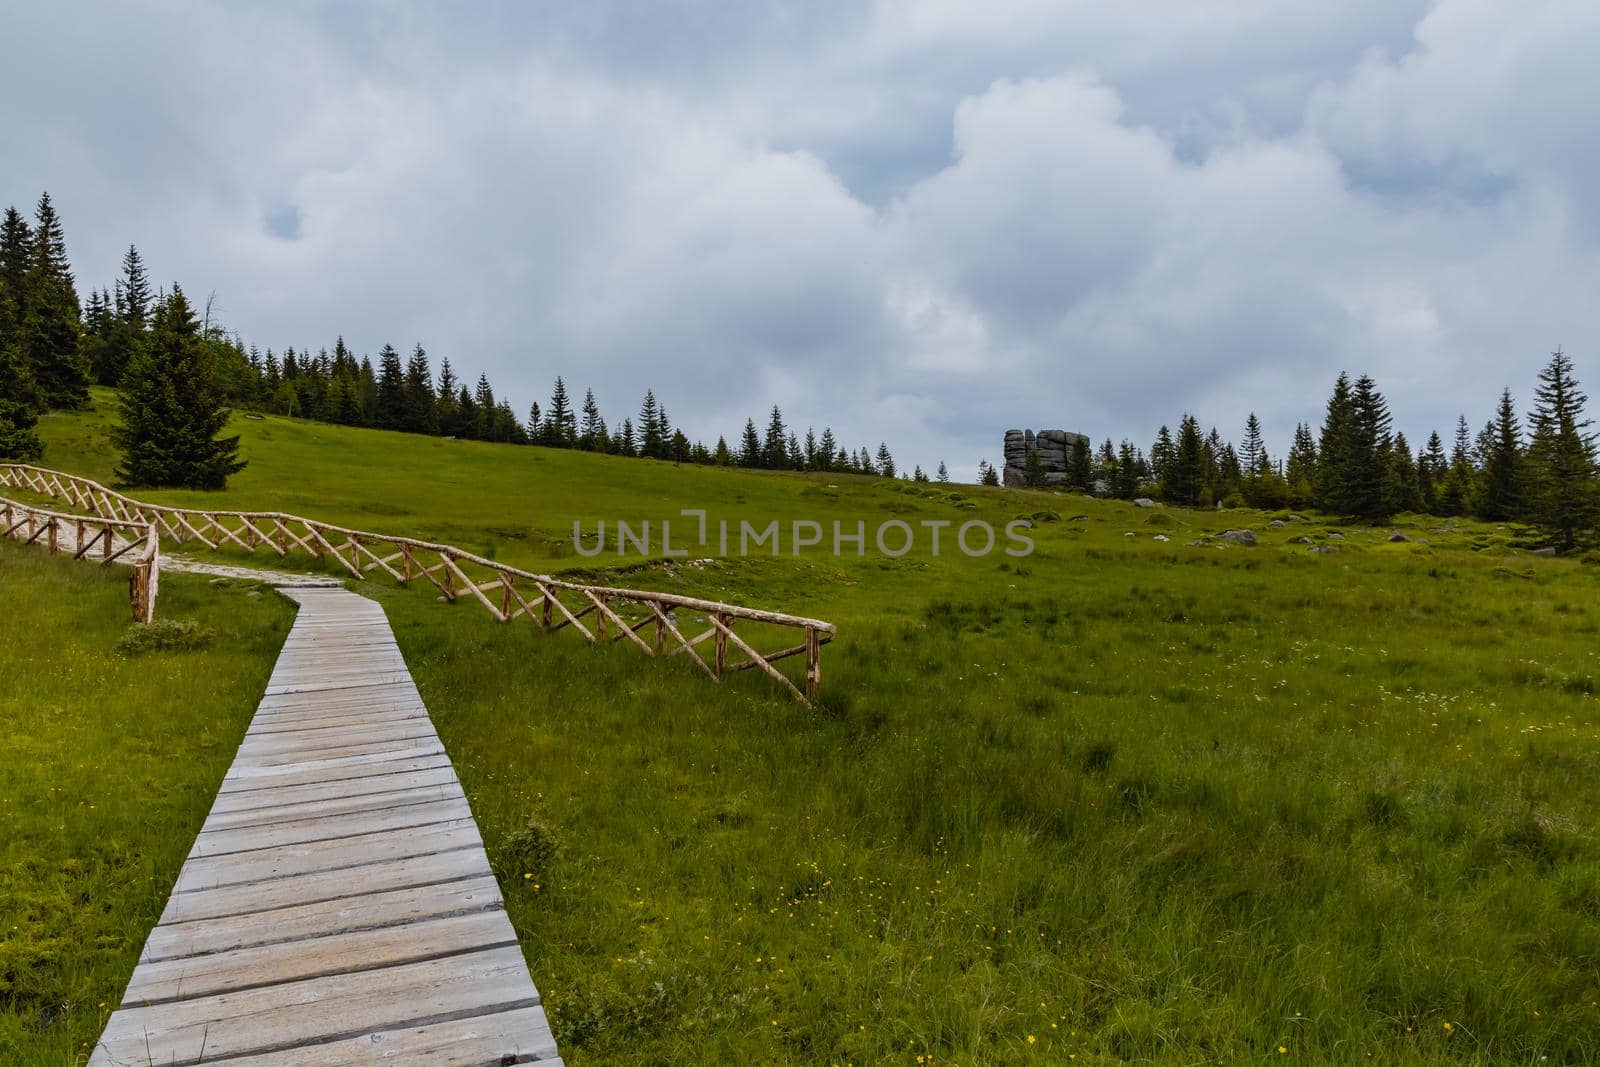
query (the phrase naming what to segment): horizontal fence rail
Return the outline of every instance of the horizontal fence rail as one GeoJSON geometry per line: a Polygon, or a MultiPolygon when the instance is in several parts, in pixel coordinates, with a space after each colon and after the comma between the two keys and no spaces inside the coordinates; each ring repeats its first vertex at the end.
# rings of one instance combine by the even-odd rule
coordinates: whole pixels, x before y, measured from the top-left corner
{"type": "Polygon", "coordinates": [[[153,620],[159,580],[159,537],[154,524],[144,520],[61,514],[0,497],[0,535],[44,547],[53,555],[71,549],[74,559],[94,561],[104,565],[120,561],[132,566],[129,581],[132,619],[136,622],[147,623],[153,620]]]}
{"type": "Polygon", "coordinates": [[[713,681],[750,668],[764,672],[805,703],[814,698],[821,684],[820,649],[837,635],[835,625],[821,620],[666,593],[570,582],[512,567],[451,546],[397,536],[358,531],[283,513],[193,509],[143,503],[80,476],[25,464],[0,464],[0,483],[63,501],[107,520],[143,524],[178,544],[198,543],[210,549],[237,548],[250,553],[266,550],[284,558],[295,552],[335,562],[357,580],[379,572],[406,586],[420,578],[432,583],[449,602],[465,595],[503,623],[524,617],[543,630],[573,629],[593,644],[623,641],[652,656],[686,655],[713,681]],[[734,629],[740,621],[788,628],[796,632],[797,644],[762,653],[734,629]],[[779,660],[805,656],[803,689],[775,666],[779,660]],[[679,609],[704,615],[705,629],[686,637],[676,616],[679,609]]]}

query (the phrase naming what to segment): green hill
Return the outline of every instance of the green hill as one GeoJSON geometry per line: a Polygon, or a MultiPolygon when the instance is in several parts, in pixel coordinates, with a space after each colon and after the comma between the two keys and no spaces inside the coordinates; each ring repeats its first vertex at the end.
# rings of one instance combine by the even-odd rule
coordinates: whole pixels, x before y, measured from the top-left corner
{"type": "MultiPolygon", "coordinates": [[[[1053,494],[705,468],[236,417],[249,467],[221,494],[137,493],[163,502],[297,512],[355,527],[447,541],[499,559],[825,618],[839,624],[816,707],[801,705],[752,672],[715,686],[683,665],[495,623],[472,605],[373,582],[466,787],[569,1062],[1052,1062],[1308,1060],[1319,1062],[1587,1061],[1599,1057],[1600,855],[1587,787],[1600,767],[1600,567],[1530,556],[1514,529],[1422,518],[1375,530],[1247,512],[1191,512],[1053,494]],[[694,527],[681,510],[784,527],[784,555],[685,562],[578,556],[572,522],[672,520],[675,544],[694,527]],[[929,548],[921,521],[1005,523],[1026,516],[1037,547],[1026,559],[929,548]],[[867,525],[866,554],[787,553],[794,520],[867,525]],[[872,549],[871,530],[896,518],[920,532],[915,551],[890,559],[872,549]],[[1253,548],[1213,536],[1232,527],[1255,531],[1253,548]]],[[[109,396],[92,412],[43,418],[47,465],[109,480],[109,396]]],[[[46,610],[6,580],[0,612],[46,610]]],[[[25,549],[0,545],[1,575],[25,549]]],[[[106,952],[138,953],[135,930],[106,952]]],[[[182,608],[199,618],[220,608],[198,600],[182,608]]]]}

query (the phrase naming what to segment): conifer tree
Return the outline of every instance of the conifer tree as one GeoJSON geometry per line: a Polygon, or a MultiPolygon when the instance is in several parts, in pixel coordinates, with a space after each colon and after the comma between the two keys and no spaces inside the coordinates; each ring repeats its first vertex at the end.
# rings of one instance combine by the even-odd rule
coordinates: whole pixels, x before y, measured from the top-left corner
{"type": "Polygon", "coordinates": [[[1353,401],[1348,374],[1341,372],[1326,407],[1325,418],[1317,451],[1318,456],[1314,481],[1315,501],[1324,510],[1339,514],[1349,514],[1346,479],[1352,465],[1353,401]]]}
{"type": "Polygon", "coordinates": [[[1139,462],[1133,445],[1125,438],[1119,447],[1117,469],[1112,484],[1113,494],[1122,499],[1132,499],[1137,496],[1139,484],[1139,462]]]}
{"type": "Polygon", "coordinates": [[[1022,483],[1025,488],[1043,488],[1045,484],[1045,468],[1037,449],[1029,448],[1025,454],[1022,470],[1022,483]]]}
{"type": "Polygon", "coordinates": [[[403,382],[403,429],[415,433],[430,434],[438,432],[437,397],[433,390],[432,374],[427,355],[422,345],[418,342],[407,362],[403,382]]]}
{"type": "Polygon", "coordinates": [[[885,442],[880,442],[876,458],[877,473],[884,477],[894,478],[896,470],[894,460],[885,442]]]}
{"type": "Polygon", "coordinates": [[[1438,500],[1448,468],[1448,462],[1437,430],[1431,432],[1426,448],[1419,454],[1417,464],[1420,496],[1423,510],[1437,515],[1438,500]]]}
{"type": "Polygon", "coordinates": [[[16,462],[31,462],[39,458],[43,451],[42,442],[35,432],[37,393],[31,377],[31,368],[24,362],[16,345],[0,338],[0,460],[16,462]]]}
{"type": "Polygon", "coordinates": [[[693,449],[686,435],[679,429],[674,429],[668,445],[669,457],[676,463],[690,462],[693,449]]]}
{"type": "Polygon", "coordinates": [[[715,449],[712,455],[712,463],[717,466],[726,467],[734,465],[734,460],[725,437],[719,436],[715,449]]]}
{"type": "Polygon", "coordinates": [[[553,388],[550,406],[545,418],[544,443],[550,447],[563,448],[572,447],[576,440],[576,418],[570,404],[562,377],[558,375],[553,388]]]}
{"type": "Polygon", "coordinates": [[[80,354],[80,306],[67,258],[62,226],[47,193],[39,201],[32,236],[29,270],[24,281],[24,311],[22,323],[22,347],[46,407],[80,409],[88,404],[88,373],[80,354]]]}
{"type": "Polygon", "coordinates": [[[631,418],[625,418],[620,431],[616,439],[616,445],[618,454],[625,457],[636,457],[638,453],[634,428],[631,418]]]}
{"type": "Polygon", "coordinates": [[[1262,472],[1262,465],[1265,458],[1265,449],[1260,424],[1256,415],[1253,411],[1248,415],[1244,437],[1238,455],[1243,472],[1250,478],[1258,477],[1262,472]]]}
{"type": "Polygon", "coordinates": [[[1492,426],[1493,430],[1485,459],[1480,494],[1476,502],[1478,515],[1487,521],[1502,522],[1519,517],[1523,509],[1522,472],[1522,432],[1510,391],[1507,387],[1502,394],[1492,426]]]}
{"type": "Polygon", "coordinates": [[[475,423],[472,430],[472,437],[481,440],[493,440],[498,403],[485,373],[481,372],[473,394],[473,410],[475,414],[475,423]]]}
{"type": "Polygon", "coordinates": [[[947,468],[945,462],[941,460],[934,479],[939,483],[944,484],[950,482],[950,476],[947,468]]]}
{"type": "Polygon", "coordinates": [[[456,392],[460,385],[447,356],[441,360],[436,393],[436,411],[435,422],[441,435],[453,437],[459,434],[459,414],[456,392]]]}
{"type": "Polygon", "coordinates": [[[1392,440],[1385,440],[1383,449],[1386,460],[1385,480],[1386,512],[1390,514],[1401,512],[1419,512],[1423,510],[1423,501],[1419,471],[1404,433],[1397,433],[1392,440]]]}
{"type": "Polygon", "coordinates": [[[406,412],[404,381],[404,372],[398,352],[390,344],[385,344],[379,354],[376,407],[373,413],[375,425],[384,429],[396,430],[404,428],[406,412]]]}
{"type": "MultiPolygon", "coordinates": [[[[26,279],[31,262],[32,231],[26,220],[13,206],[6,210],[0,226],[0,350],[14,348],[21,358],[22,348],[22,326],[25,309],[26,279]]],[[[32,382],[31,364],[26,377],[32,382]]]]}
{"type": "Polygon", "coordinates": [[[590,387],[586,392],[582,410],[582,421],[579,432],[578,447],[586,451],[594,451],[598,449],[603,429],[603,423],[593,391],[590,387]]]}
{"type": "Polygon", "coordinates": [[[779,406],[774,404],[770,415],[762,450],[763,454],[763,465],[771,469],[784,469],[788,466],[786,442],[786,430],[779,406]]]}
{"type": "Polygon", "coordinates": [[[836,457],[838,450],[838,445],[835,437],[830,427],[825,426],[824,430],[818,442],[817,451],[816,469],[826,472],[832,470],[836,465],[836,457]]]}
{"type": "Polygon", "coordinates": [[[817,469],[818,449],[818,443],[812,428],[808,427],[806,433],[803,448],[803,468],[813,470],[817,469]]]}
{"type": "Polygon", "coordinates": [[[1558,349],[1540,375],[1531,420],[1533,433],[1529,456],[1534,477],[1530,513],[1558,550],[1568,551],[1593,537],[1600,522],[1600,497],[1595,434],[1587,430],[1592,423],[1584,411],[1587,399],[1574,375],[1571,359],[1558,349]]]}
{"type": "Polygon", "coordinates": [[[1073,440],[1068,465],[1068,479],[1073,486],[1085,491],[1090,489],[1094,480],[1089,448],[1086,440],[1080,437],[1073,440]]]}
{"type": "Polygon", "coordinates": [[[1189,506],[1198,504],[1204,483],[1205,467],[1204,445],[1195,417],[1185,414],[1181,420],[1178,436],[1161,488],[1162,497],[1172,503],[1189,506]]]}
{"type": "Polygon", "coordinates": [[[1374,522],[1384,520],[1391,512],[1390,491],[1385,487],[1389,464],[1388,449],[1391,421],[1386,402],[1370,376],[1364,375],[1357,380],[1352,396],[1352,416],[1344,469],[1341,473],[1343,513],[1374,522]]]}
{"type": "Polygon", "coordinates": [[[659,406],[652,390],[648,388],[640,407],[638,426],[640,455],[645,458],[661,458],[663,454],[663,439],[661,430],[659,406]]]}
{"type": "Polygon", "coordinates": [[[792,432],[787,435],[786,442],[786,468],[793,470],[805,470],[805,459],[799,439],[792,432]]]}
{"type": "Polygon", "coordinates": [[[230,414],[215,386],[215,367],[211,351],[200,336],[200,327],[181,289],[175,284],[169,297],[156,308],[148,343],[125,372],[120,393],[122,424],[113,431],[114,440],[123,457],[116,476],[134,485],[221,490],[229,476],[246,466],[238,457],[239,437],[218,438],[230,414]]]}
{"type": "Polygon", "coordinates": [[[739,465],[748,468],[760,467],[764,465],[764,457],[762,443],[756,429],[753,419],[748,419],[742,435],[739,456],[739,465]]]}
{"type": "MultiPolygon", "coordinates": [[[[1164,479],[1167,468],[1175,453],[1175,445],[1169,428],[1163,424],[1159,429],[1150,454],[1152,473],[1158,482],[1164,479]]],[[[1079,483],[1075,477],[1074,482],[1088,488],[1088,478],[1079,483]]]]}
{"type": "Polygon", "coordinates": [[[979,483],[984,486],[991,487],[998,487],[1000,483],[999,475],[995,468],[985,460],[979,460],[979,483]]]}

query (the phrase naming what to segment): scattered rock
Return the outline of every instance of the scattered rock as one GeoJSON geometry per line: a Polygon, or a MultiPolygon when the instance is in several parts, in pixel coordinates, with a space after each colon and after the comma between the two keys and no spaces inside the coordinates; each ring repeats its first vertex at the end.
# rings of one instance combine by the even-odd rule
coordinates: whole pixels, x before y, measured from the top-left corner
{"type": "Polygon", "coordinates": [[[1311,544],[1312,542],[1311,538],[1305,535],[1301,535],[1289,539],[1288,543],[1293,544],[1311,544]]]}
{"type": "Polygon", "coordinates": [[[1154,535],[1154,540],[1160,542],[1168,542],[1169,538],[1163,534],[1154,535]]]}
{"type": "Polygon", "coordinates": [[[1080,514],[1071,517],[1068,521],[1075,522],[1088,521],[1089,517],[1088,515],[1080,514]]]}
{"type": "Polygon", "coordinates": [[[1273,520],[1267,524],[1269,529],[1279,529],[1283,528],[1288,524],[1283,520],[1273,520]]]}
{"type": "Polygon", "coordinates": [[[1327,534],[1327,538],[1335,540],[1344,540],[1344,534],[1335,531],[1327,534]]]}
{"type": "Polygon", "coordinates": [[[1337,546],[1321,545],[1312,545],[1308,551],[1312,554],[1332,554],[1341,551],[1337,546]]]}
{"type": "Polygon", "coordinates": [[[1127,538],[1134,538],[1138,535],[1132,531],[1128,531],[1123,535],[1127,538]]]}
{"type": "Polygon", "coordinates": [[[1402,532],[1397,530],[1392,532],[1387,538],[1387,542],[1395,543],[1410,542],[1412,539],[1402,532]]]}
{"type": "Polygon", "coordinates": [[[251,599],[259,599],[262,595],[260,591],[256,590],[251,590],[246,593],[246,596],[251,599]]]}
{"type": "Polygon", "coordinates": [[[1542,547],[1532,551],[1533,555],[1541,557],[1553,557],[1557,555],[1556,549],[1552,547],[1542,547]]]}
{"type": "Polygon", "coordinates": [[[227,577],[217,577],[209,580],[208,584],[212,586],[224,586],[230,584],[232,580],[227,577]]]}
{"type": "Polygon", "coordinates": [[[1287,521],[1294,522],[1304,522],[1308,521],[1306,518],[1297,514],[1291,513],[1286,516],[1287,521]]]}
{"type": "Polygon", "coordinates": [[[1134,506],[1142,508],[1152,508],[1157,506],[1153,499],[1144,497],[1136,498],[1132,501],[1134,506]]]}
{"type": "Polygon", "coordinates": [[[1229,543],[1250,546],[1257,545],[1257,538],[1253,531],[1246,529],[1237,530],[1229,530],[1220,535],[1222,541],[1229,543]]]}
{"type": "Polygon", "coordinates": [[[1208,544],[1208,540],[1205,538],[1198,538],[1188,542],[1188,547],[1204,547],[1208,544]]]}

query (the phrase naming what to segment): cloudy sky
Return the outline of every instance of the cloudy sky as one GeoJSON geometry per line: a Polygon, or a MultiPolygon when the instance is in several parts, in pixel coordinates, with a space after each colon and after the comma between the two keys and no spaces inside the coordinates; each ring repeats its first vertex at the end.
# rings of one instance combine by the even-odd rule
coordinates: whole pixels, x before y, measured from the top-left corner
{"type": "Polygon", "coordinates": [[[969,476],[1009,426],[1058,427],[1141,442],[1188,409],[1235,438],[1248,411],[1259,411],[1279,453],[1296,419],[1314,420],[1339,369],[1375,374],[1408,433],[1450,429],[1459,410],[1481,425],[1503,384],[1525,399],[1544,355],[1561,343],[1600,395],[1600,5],[1591,0],[1091,3],[587,3],[578,4],[428,5],[36,5],[7,13],[7,63],[0,67],[0,201],[28,205],[46,188],[61,208],[81,288],[111,283],[122,248],[136,242],[157,278],[215,295],[226,323],[262,347],[414,345],[492,379],[522,412],[561,374],[618,422],[652,385],[680,426],[713,441],[779,401],[793,424],[831,425],[851,447],[887,438],[900,460],[969,476]]]}

